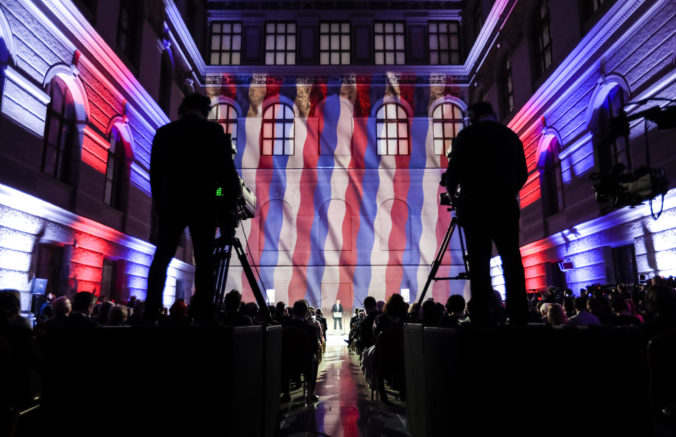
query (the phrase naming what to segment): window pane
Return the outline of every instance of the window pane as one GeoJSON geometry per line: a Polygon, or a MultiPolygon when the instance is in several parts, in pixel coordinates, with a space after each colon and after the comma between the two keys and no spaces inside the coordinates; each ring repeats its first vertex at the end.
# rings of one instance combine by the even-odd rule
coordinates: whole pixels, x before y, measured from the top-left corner
{"type": "Polygon", "coordinates": [[[457,137],[458,131],[459,133],[461,129],[462,131],[463,125],[461,122],[457,122],[456,124],[455,122],[455,133],[457,137]]]}
{"type": "Polygon", "coordinates": [[[286,27],[285,23],[277,23],[276,30],[277,33],[285,33],[285,27],[286,27]]]}
{"type": "Polygon", "coordinates": [[[273,124],[271,123],[264,123],[263,137],[266,138],[272,138],[273,136],[273,124]]]}
{"type": "Polygon", "coordinates": [[[375,57],[376,63],[376,64],[383,65],[384,63],[384,55],[381,51],[380,53],[376,53],[375,57]]]}
{"type": "Polygon", "coordinates": [[[229,65],[230,63],[230,54],[228,53],[223,53],[221,59],[221,64],[224,65],[229,65]]]}
{"type": "Polygon", "coordinates": [[[386,117],[389,119],[396,119],[397,117],[397,110],[396,105],[392,104],[388,104],[387,106],[386,104],[386,117]]]}
{"type": "Polygon", "coordinates": [[[332,35],[331,38],[331,49],[335,50],[340,48],[340,37],[337,35],[332,35]]]}
{"type": "Polygon", "coordinates": [[[386,153],[386,141],[382,140],[378,140],[377,145],[377,153],[380,155],[385,155],[386,153]]]}
{"type": "Polygon", "coordinates": [[[388,123],[387,125],[387,129],[386,136],[389,138],[396,138],[397,135],[396,130],[397,125],[394,123],[388,123]]]}
{"type": "Polygon", "coordinates": [[[429,45],[430,43],[430,49],[433,50],[437,50],[438,48],[438,39],[435,34],[434,36],[430,36],[429,45]]]}
{"type": "Polygon", "coordinates": [[[210,64],[213,65],[218,65],[220,57],[218,52],[211,54],[210,64]]]}
{"type": "Polygon", "coordinates": [[[331,64],[335,65],[340,64],[340,55],[338,52],[334,52],[332,53],[331,54],[331,64]]]}
{"type": "Polygon", "coordinates": [[[296,40],[295,35],[291,35],[287,37],[287,50],[294,50],[296,49],[295,44],[296,40]]]}
{"type": "Polygon", "coordinates": [[[275,29],[275,24],[273,23],[267,23],[266,28],[266,32],[269,33],[274,33],[275,29]]]}
{"type": "Polygon", "coordinates": [[[349,65],[350,63],[350,54],[349,52],[347,53],[342,53],[341,58],[341,63],[344,65],[349,65]]]}
{"type": "Polygon", "coordinates": [[[349,33],[350,31],[350,24],[348,23],[342,23],[342,30],[341,28],[342,33],[349,33]]]}
{"type": "Polygon", "coordinates": [[[276,139],[274,142],[274,152],[273,150],[274,155],[282,155],[284,152],[284,141],[280,139],[276,139]]]}
{"type": "Polygon", "coordinates": [[[430,64],[438,64],[439,62],[438,52],[431,52],[430,55],[430,64]]]}
{"type": "Polygon", "coordinates": [[[327,33],[329,30],[329,23],[321,23],[320,26],[320,32],[323,33],[327,33]]]}
{"type": "Polygon", "coordinates": [[[240,53],[233,53],[232,56],[232,64],[235,65],[239,65],[240,63],[240,53]]]}
{"type": "Polygon", "coordinates": [[[408,140],[399,140],[399,154],[404,155],[408,155],[409,151],[408,150],[408,140]]]}
{"type": "Polygon", "coordinates": [[[338,33],[339,31],[339,23],[333,22],[335,23],[331,23],[331,32],[334,33],[338,33]]]}
{"type": "Polygon", "coordinates": [[[396,23],[396,32],[399,33],[403,33],[404,31],[403,23],[396,23]]]}
{"type": "Polygon", "coordinates": [[[390,155],[396,155],[397,153],[397,139],[391,140],[388,139],[388,149],[387,153],[390,155]]]}
{"type": "Polygon", "coordinates": [[[444,35],[445,36],[441,37],[439,42],[440,46],[440,50],[448,50],[449,46],[449,43],[447,37],[444,35]]]}
{"type": "Polygon", "coordinates": [[[437,24],[435,23],[430,23],[429,26],[429,32],[432,33],[436,33],[437,31],[437,24]]]}
{"type": "Polygon", "coordinates": [[[320,40],[320,50],[328,50],[329,48],[329,39],[328,35],[321,35],[320,40]]]}
{"type": "Polygon", "coordinates": [[[220,39],[218,35],[213,35],[211,39],[211,46],[212,50],[216,50],[220,49],[220,39]]]}
{"type": "Polygon", "coordinates": [[[320,55],[320,63],[323,65],[328,65],[329,63],[329,53],[327,52],[322,52],[320,55]]]}
{"type": "Polygon", "coordinates": [[[221,31],[221,24],[219,23],[212,23],[212,33],[220,33],[221,31]]]}
{"type": "Polygon", "coordinates": [[[401,65],[404,64],[405,64],[405,57],[404,53],[400,52],[398,52],[397,55],[397,64],[401,65]]]}
{"type": "Polygon", "coordinates": [[[230,50],[231,46],[230,45],[231,39],[230,35],[223,35],[221,41],[221,45],[222,49],[226,50],[230,50]]]}
{"type": "Polygon", "coordinates": [[[279,65],[283,65],[285,62],[285,53],[281,52],[276,54],[275,64],[279,65]]]}
{"type": "Polygon", "coordinates": [[[341,38],[341,48],[344,50],[349,50],[350,46],[350,39],[349,35],[343,35],[341,38]]]}
{"type": "Polygon", "coordinates": [[[271,155],[272,153],[272,140],[263,140],[263,155],[271,155]]]}
{"type": "Polygon", "coordinates": [[[450,48],[453,50],[458,50],[459,48],[459,40],[457,36],[455,35],[451,35],[450,40],[450,48]]]}
{"type": "Polygon", "coordinates": [[[393,35],[386,35],[385,38],[385,49],[388,50],[393,50],[394,48],[394,39],[393,35]]]}
{"type": "Polygon", "coordinates": [[[239,35],[237,35],[233,37],[232,49],[235,50],[240,50],[241,48],[241,36],[239,35]]]}
{"type": "Polygon", "coordinates": [[[233,32],[236,33],[241,33],[241,24],[239,23],[235,23],[233,26],[233,32]]]}
{"type": "Polygon", "coordinates": [[[408,127],[407,123],[399,123],[398,126],[398,137],[401,138],[407,138],[408,136],[408,127]]]}
{"type": "Polygon", "coordinates": [[[289,23],[287,26],[287,33],[291,33],[291,34],[295,33],[296,27],[295,23],[289,23]]]}
{"type": "Polygon", "coordinates": [[[381,23],[375,23],[375,32],[378,33],[382,33],[383,31],[383,24],[381,23]]]}
{"type": "Polygon", "coordinates": [[[275,48],[274,43],[274,36],[272,35],[267,35],[266,38],[266,49],[268,50],[272,50],[275,48]]]}
{"type": "Polygon", "coordinates": [[[285,36],[283,35],[278,35],[276,38],[276,49],[279,50],[284,50],[286,46],[285,41],[285,36]]]}
{"type": "Polygon", "coordinates": [[[403,50],[405,46],[404,43],[404,36],[402,35],[397,35],[396,40],[396,46],[397,50],[403,50]]]}
{"type": "Polygon", "coordinates": [[[289,65],[294,65],[295,63],[295,53],[287,53],[286,59],[287,58],[286,64],[289,65]]]}
{"type": "Polygon", "coordinates": [[[393,65],[395,64],[394,59],[394,53],[390,52],[388,52],[387,54],[386,52],[385,64],[388,65],[393,65]]]}
{"type": "Polygon", "coordinates": [[[440,60],[440,64],[445,65],[449,64],[450,62],[450,57],[448,53],[446,52],[442,52],[441,55],[440,60]]]}
{"type": "Polygon", "coordinates": [[[376,50],[381,50],[384,48],[383,41],[383,36],[381,35],[377,35],[375,38],[375,46],[376,50]]]}
{"type": "Polygon", "coordinates": [[[385,23],[385,33],[392,33],[394,32],[393,23],[385,23]]]}
{"type": "Polygon", "coordinates": [[[442,138],[443,134],[442,125],[441,123],[434,123],[433,128],[433,134],[434,138],[442,138]]]}
{"type": "Polygon", "coordinates": [[[439,24],[439,32],[442,33],[447,33],[448,31],[447,23],[443,22],[439,24]]]}

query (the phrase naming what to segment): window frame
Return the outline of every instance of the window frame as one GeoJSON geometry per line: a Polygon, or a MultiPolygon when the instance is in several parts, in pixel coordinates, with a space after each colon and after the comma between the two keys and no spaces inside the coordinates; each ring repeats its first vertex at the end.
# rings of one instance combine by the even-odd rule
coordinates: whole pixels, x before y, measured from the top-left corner
{"type": "Polygon", "coordinates": [[[295,114],[291,105],[283,102],[275,102],[268,105],[263,111],[261,134],[261,146],[260,150],[261,156],[293,156],[295,153],[295,114]],[[282,153],[276,153],[275,146],[275,142],[282,140],[282,153]],[[282,125],[282,137],[277,136],[279,123],[282,125]],[[282,118],[278,117],[280,113],[274,109],[278,107],[282,107],[282,118]],[[271,153],[266,153],[267,146],[265,141],[270,141],[269,152],[271,153]],[[268,130],[266,125],[272,125],[270,128],[271,136],[267,135],[268,130]],[[288,137],[286,135],[287,129],[286,125],[290,125],[288,137]],[[271,113],[278,115],[272,118],[267,115],[271,113]],[[289,113],[293,116],[290,118],[286,118],[289,113]]]}
{"type": "Polygon", "coordinates": [[[500,74],[500,97],[502,114],[503,118],[510,114],[514,109],[514,97],[513,80],[510,55],[504,57],[500,74]]]}
{"type": "Polygon", "coordinates": [[[612,142],[605,144],[604,139],[608,133],[605,127],[607,122],[618,115],[620,113],[614,113],[613,106],[618,106],[622,110],[626,102],[624,89],[620,86],[616,85],[605,95],[601,104],[596,110],[595,119],[595,130],[593,133],[598,139],[596,143],[598,162],[597,166],[600,172],[604,173],[609,171],[620,162],[628,168],[632,166],[630,143],[626,137],[620,137],[614,138],[612,142]],[[620,140],[624,143],[622,149],[617,145],[620,140]],[[619,103],[613,101],[618,95],[619,103]],[[622,154],[624,154],[624,162],[622,159],[622,154]]]}
{"type": "Polygon", "coordinates": [[[321,21],[319,24],[319,65],[351,65],[351,22],[347,21],[321,21]],[[332,47],[333,36],[338,36],[338,49],[332,47]],[[328,49],[322,48],[324,36],[328,41],[328,49]],[[339,62],[333,62],[333,54],[338,56],[339,62]],[[333,30],[333,25],[338,25],[339,29],[337,32],[333,30]],[[322,28],[325,24],[328,28],[328,32],[324,32],[322,28]],[[328,57],[328,62],[323,61],[324,54],[328,57]],[[347,32],[344,32],[344,25],[347,25],[347,32]],[[345,40],[347,43],[347,48],[343,47],[345,40]],[[347,62],[344,62],[344,56],[347,56],[347,62]]]}
{"type": "Polygon", "coordinates": [[[406,23],[403,21],[374,21],[373,26],[373,47],[374,61],[375,65],[406,65],[406,23]],[[392,44],[394,48],[388,49],[387,36],[393,36],[392,44]],[[386,63],[388,54],[392,54],[394,58],[394,63],[386,63]],[[382,49],[377,49],[379,38],[382,37],[382,49]],[[392,24],[392,32],[387,32],[387,26],[392,24]],[[377,29],[380,24],[382,27],[382,31],[378,33],[377,29]],[[379,55],[382,55],[382,62],[378,62],[379,55]],[[398,25],[401,25],[401,32],[397,31],[398,25]],[[398,41],[401,41],[401,47],[399,47],[398,41]]]}
{"type": "Polygon", "coordinates": [[[223,127],[225,133],[231,135],[232,143],[236,148],[238,133],[238,129],[239,113],[235,105],[227,101],[219,101],[211,107],[208,119],[219,124],[223,127]],[[227,116],[224,118],[219,115],[225,112],[227,116]],[[226,111],[222,111],[221,107],[226,107],[226,111]],[[234,113],[234,118],[229,116],[234,113]],[[233,133],[233,129],[230,128],[234,128],[234,135],[233,133]]]}
{"type": "Polygon", "coordinates": [[[296,21],[267,21],[265,24],[264,52],[265,54],[264,65],[297,65],[297,47],[298,49],[297,39],[298,27],[296,21]],[[284,36],[284,49],[281,50],[276,47],[280,36],[284,36]],[[268,36],[273,36],[274,47],[272,49],[268,48],[268,36]],[[289,38],[292,38],[293,44],[293,49],[288,49],[289,42],[289,38]],[[284,62],[277,62],[279,54],[283,54],[284,62]],[[279,25],[284,25],[284,33],[279,33],[279,25]],[[274,24],[274,33],[269,33],[269,27],[274,24]],[[272,63],[268,62],[268,56],[272,54],[273,61],[272,63]],[[293,25],[293,32],[289,33],[288,27],[293,25]],[[290,58],[292,62],[288,62],[290,58]]]}
{"type": "Polygon", "coordinates": [[[126,168],[127,158],[127,152],[124,140],[122,135],[117,127],[112,127],[109,137],[109,147],[107,151],[106,172],[104,176],[104,191],[103,200],[106,205],[119,210],[124,210],[125,208],[123,196],[124,188],[127,176],[126,168]]]}
{"type": "Polygon", "coordinates": [[[410,129],[408,113],[401,103],[393,102],[386,102],[381,105],[376,112],[376,153],[380,156],[405,156],[410,155],[411,151],[410,136],[410,129]],[[395,118],[390,117],[388,109],[389,106],[394,106],[396,113],[395,118]],[[391,141],[395,141],[396,147],[396,153],[391,153],[391,141]],[[391,131],[390,126],[394,125],[395,137],[390,137],[391,131]],[[381,142],[385,141],[385,153],[381,153],[381,142]],[[400,135],[402,126],[405,126],[406,132],[405,136],[400,135]],[[405,144],[406,150],[403,154],[401,150],[402,144],[405,144]],[[384,130],[386,136],[381,136],[384,130]],[[381,117],[381,112],[385,117],[381,117]],[[384,125],[385,129],[380,128],[384,125]],[[399,116],[403,114],[403,118],[399,116]]]}
{"type": "Polygon", "coordinates": [[[543,200],[543,214],[545,218],[549,217],[565,209],[564,185],[560,157],[561,146],[557,138],[555,137],[549,141],[542,165],[540,169],[541,175],[541,192],[543,200]]]}
{"type": "Polygon", "coordinates": [[[74,143],[77,133],[76,125],[77,121],[74,105],[74,99],[66,83],[55,77],[50,84],[50,101],[47,108],[40,167],[41,172],[49,175],[65,183],[69,183],[70,160],[73,152],[74,143]],[[51,150],[49,149],[55,149],[55,157],[52,169],[46,169],[48,154],[51,150]],[[53,106],[55,94],[57,88],[62,95],[59,110],[55,110],[53,106]],[[51,142],[52,138],[51,134],[54,120],[57,124],[56,135],[56,144],[51,142]],[[67,111],[72,111],[72,116],[67,115],[67,111]]]}
{"type": "Polygon", "coordinates": [[[241,65],[242,58],[243,36],[243,31],[244,27],[242,21],[232,20],[219,20],[210,22],[209,31],[209,36],[208,65],[241,65]],[[229,36],[229,46],[228,50],[223,48],[224,38],[229,36]],[[218,42],[219,48],[214,50],[214,36],[219,35],[218,42]],[[213,62],[213,57],[217,53],[219,60],[218,64],[213,62]],[[239,39],[239,48],[234,48],[237,36],[239,39]],[[224,29],[227,24],[230,28],[230,31],[226,33],[224,29]],[[215,26],[220,26],[219,32],[214,33],[215,26]],[[224,56],[228,56],[228,62],[224,62],[224,56]],[[239,28],[239,33],[234,29],[239,28]]]}
{"type": "Polygon", "coordinates": [[[457,104],[451,101],[446,100],[437,104],[432,111],[433,154],[437,156],[448,155],[452,148],[453,141],[464,127],[464,116],[462,108],[457,104]],[[451,107],[450,111],[452,118],[445,118],[446,112],[443,107],[447,105],[451,107]],[[451,126],[452,136],[447,136],[446,124],[451,126]],[[437,136],[437,125],[441,125],[441,137],[437,136]],[[456,109],[459,111],[460,117],[455,119],[456,109]],[[441,112],[441,118],[436,117],[437,111],[441,112]],[[459,129],[456,129],[459,122],[463,126],[459,129]],[[441,144],[441,150],[437,149],[439,144],[441,144]],[[442,147],[449,143],[450,147],[442,147]]]}
{"type": "Polygon", "coordinates": [[[551,33],[551,16],[547,0],[542,0],[539,5],[537,12],[537,17],[535,33],[535,46],[536,64],[538,75],[540,75],[547,71],[553,64],[553,55],[551,33]]]}
{"type": "Polygon", "coordinates": [[[140,23],[141,12],[139,9],[139,3],[135,0],[120,0],[119,4],[116,41],[118,49],[126,59],[135,67],[137,67],[138,61],[140,33],[141,32],[140,23]],[[121,42],[121,35],[124,35],[124,42],[121,42]],[[126,19],[122,18],[126,16],[126,19]]]}
{"type": "Polygon", "coordinates": [[[431,65],[456,65],[461,63],[461,50],[460,27],[460,22],[453,20],[430,20],[427,24],[429,63],[431,65]],[[446,38],[448,48],[444,51],[441,47],[442,35],[446,38]],[[438,27],[443,24],[447,26],[448,31],[443,34],[438,27]],[[455,37],[457,42],[457,48],[453,50],[452,45],[453,37],[455,37]],[[436,35],[436,49],[433,47],[432,41],[433,35],[436,35]],[[442,54],[448,55],[448,62],[442,62],[442,54]],[[433,54],[437,54],[437,62],[433,62],[433,54]],[[455,26],[455,32],[451,32],[451,26],[455,26]],[[432,26],[436,26],[437,31],[432,31],[432,26]]]}

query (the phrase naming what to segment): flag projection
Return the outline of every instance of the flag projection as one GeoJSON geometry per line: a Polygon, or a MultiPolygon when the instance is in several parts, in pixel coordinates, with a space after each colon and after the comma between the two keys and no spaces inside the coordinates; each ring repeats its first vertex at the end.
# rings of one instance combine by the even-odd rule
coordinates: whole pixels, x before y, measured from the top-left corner
{"type": "MultiPolygon", "coordinates": [[[[445,77],[388,75],[360,75],[302,78],[279,77],[262,75],[209,77],[208,91],[213,103],[228,106],[237,112],[237,123],[219,120],[226,130],[237,133],[236,165],[247,185],[254,188],[258,200],[256,218],[242,223],[237,235],[247,246],[251,264],[258,268],[264,289],[275,290],[275,297],[288,303],[303,298],[318,307],[330,307],[336,298],[358,307],[368,294],[381,300],[408,288],[412,302],[424,285],[439,244],[450,222],[450,211],[438,204],[439,180],[447,163],[445,155],[453,135],[435,135],[433,131],[435,108],[442,103],[451,110],[463,111],[466,105],[456,97],[459,93],[445,77]],[[434,146],[437,138],[445,141],[444,147],[434,146]]],[[[463,293],[464,282],[437,281],[430,292],[430,297],[444,301],[450,293],[463,293]]],[[[455,238],[439,274],[444,276],[462,269],[459,245],[455,238]]],[[[241,289],[246,300],[253,298],[244,273],[233,266],[226,287],[241,289]]]]}

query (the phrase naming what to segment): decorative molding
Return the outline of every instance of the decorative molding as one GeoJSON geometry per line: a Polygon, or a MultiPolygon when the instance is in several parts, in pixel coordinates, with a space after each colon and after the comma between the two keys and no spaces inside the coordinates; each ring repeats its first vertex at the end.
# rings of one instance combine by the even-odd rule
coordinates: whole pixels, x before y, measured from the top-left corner
{"type": "Polygon", "coordinates": [[[603,50],[603,54],[607,56],[613,53],[632,36],[636,34],[639,28],[656,13],[660,11],[668,0],[656,0],[649,10],[644,13],[621,35],[614,34],[621,25],[625,23],[628,19],[644,1],[640,0],[617,1],[600,21],[591,29],[531,97],[509,123],[508,126],[517,133],[546,107],[558,107],[560,103],[568,98],[570,94],[598,68],[598,64],[594,60],[604,45],[612,38],[613,44],[608,48],[603,50]],[[582,66],[587,65],[592,61],[583,73],[578,72],[582,66]],[[576,78],[573,83],[568,83],[572,78],[576,78]],[[548,101],[557,96],[553,103],[548,101]]]}

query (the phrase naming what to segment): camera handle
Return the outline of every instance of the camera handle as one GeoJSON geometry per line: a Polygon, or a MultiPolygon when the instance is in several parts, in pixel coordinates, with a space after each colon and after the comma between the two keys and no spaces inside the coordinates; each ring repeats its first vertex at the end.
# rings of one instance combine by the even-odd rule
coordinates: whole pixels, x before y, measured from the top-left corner
{"type": "Polygon", "coordinates": [[[434,260],[431,267],[431,270],[417,304],[422,305],[423,302],[428,289],[432,281],[445,280],[469,280],[470,278],[468,256],[465,245],[462,229],[454,213],[453,214],[451,221],[434,260]],[[457,227],[462,252],[463,262],[466,271],[460,273],[456,276],[450,277],[437,277],[436,275],[447,249],[453,234],[457,227]]]}

